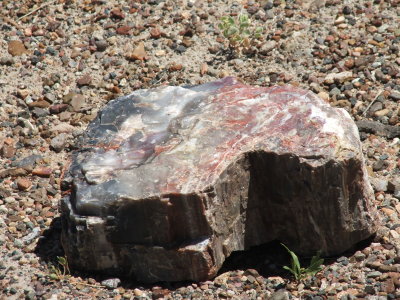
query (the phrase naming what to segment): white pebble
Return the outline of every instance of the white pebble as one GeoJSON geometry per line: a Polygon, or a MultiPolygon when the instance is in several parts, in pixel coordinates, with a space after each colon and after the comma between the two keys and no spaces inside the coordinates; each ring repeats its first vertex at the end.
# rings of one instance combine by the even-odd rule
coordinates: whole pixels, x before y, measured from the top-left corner
{"type": "Polygon", "coordinates": [[[14,197],[6,197],[5,200],[5,202],[9,204],[14,203],[16,202],[14,201],[16,201],[14,197]]]}
{"type": "Polygon", "coordinates": [[[0,205],[0,214],[7,214],[8,212],[8,208],[4,205],[0,205]]]}

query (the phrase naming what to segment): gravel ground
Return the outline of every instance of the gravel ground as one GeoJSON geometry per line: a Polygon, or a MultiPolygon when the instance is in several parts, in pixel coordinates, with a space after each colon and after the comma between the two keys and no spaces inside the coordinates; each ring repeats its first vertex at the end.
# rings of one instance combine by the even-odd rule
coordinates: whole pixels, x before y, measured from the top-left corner
{"type": "Polygon", "coordinates": [[[1,0],[0,5],[0,250],[0,299],[306,299],[400,299],[400,141],[400,55],[400,0],[315,0],[234,1],[168,0],[57,0],[53,1],[29,0],[1,0]],[[62,196],[60,181],[75,139],[108,101],[137,89],[165,85],[197,84],[217,79],[228,75],[238,76],[244,83],[266,86],[288,83],[310,89],[334,106],[342,107],[351,113],[359,128],[370,176],[383,222],[376,236],[342,256],[326,259],[323,271],[301,283],[295,283],[280,265],[288,263],[288,257],[276,245],[234,255],[214,281],[145,286],[125,280],[98,277],[92,274],[56,275],[50,264],[58,266],[55,257],[64,255],[59,242],[60,228],[58,202],[62,196]],[[262,37],[243,53],[230,52],[217,26],[221,16],[248,13],[254,25],[264,27],[262,37]]]}

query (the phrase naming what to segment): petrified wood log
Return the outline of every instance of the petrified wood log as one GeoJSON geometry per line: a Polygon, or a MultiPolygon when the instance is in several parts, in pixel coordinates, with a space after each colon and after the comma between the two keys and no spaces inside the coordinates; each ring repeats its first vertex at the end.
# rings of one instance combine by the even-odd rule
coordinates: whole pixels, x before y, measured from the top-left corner
{"type": "Polygon", "coordinates": [[[328,255],[338,254],[374,233],[378,222],[376,211],[372,204],[373,194],[366,173],[357,127],[345,110],[331,107],[311,92],[288,86],[267,88],[247,86],[232,78],[225,79],[194,87],[165,87],[149,90],[139,90],[128,96],[111,101],[89,126],[81,142],[81,149],[73,154],[72,164],[63,183],[71,188],[71,195],[63,199],[61,204],[63,225],[62,242],[71,266],[83,270],[130,276],[145,282],[192,280],[198,281],[212,278],[232,251],[241,250],[277,239],[285,243],[296,252],[303,254],[314,254],[319,250],[328,255]]]}

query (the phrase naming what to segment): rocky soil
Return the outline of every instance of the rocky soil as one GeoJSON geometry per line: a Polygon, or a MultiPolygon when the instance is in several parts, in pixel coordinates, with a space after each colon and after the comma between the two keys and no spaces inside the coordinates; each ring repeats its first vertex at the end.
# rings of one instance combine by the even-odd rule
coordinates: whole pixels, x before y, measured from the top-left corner
{"type": "Polygon", "coordinates": [[[191,0],[51,0],[1,0],[0,5],[0,253],[0,299],[292,299],[400,299],[400,120],[400,0],[285,0],[249,1],[191,0]],[[342,107],[350,113],[359,126],[370,177],[383,223],[376,236],[339,257],[326,259],[324,269],[315,276],[297,284],[283,269],[282,264],[289,264],[289,256],[277,245],[255,249],[250,253],[237,253],[214,281],[146,286],[127,280],[65,271],[56,259],[64,255],[59,242],[60,228],[58,202],[63,195],[60,186],[63,171],[68,165],[68,159],[77,138],[100,109],[110,100],[138,89],[166,85],[190,85],[211,81],[228,75],[236,76],[248,84],[267,86],[278,84],[291,84],[310,89],[333,106],[342,107]],[[251,47],[242,52],[230,50],[217,25],[222,16],[241,14],[248,13],[254,26],[263,26],[262,38],[252,40],[251,47]]]}

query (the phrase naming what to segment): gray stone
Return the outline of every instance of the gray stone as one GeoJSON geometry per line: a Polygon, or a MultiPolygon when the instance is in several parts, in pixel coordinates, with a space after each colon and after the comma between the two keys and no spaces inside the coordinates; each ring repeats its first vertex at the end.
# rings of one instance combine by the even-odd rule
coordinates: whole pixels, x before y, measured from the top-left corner
{"type": "Polygon", "coordinates": [[[49,113],[47,110],[37,107],[34,107],[32,111],[32,114],[37,118],[44,117],[50,114],[49,113]]]}
{"type": "Polygon", "coordinates": [[[105,51],[108,46],[108,42],[105,40],[99,40],[95,42],[95,43],[97,50],[98,51],[103,52],[101,51],[105,51]]]}
{"type": "Polygon", "coordinates": [[[11,166],[16,167],[24,168],[25,169],[32,170],[35,165],[42,160],[43,156],[34,154],[17,161],[12,162],[11,166]]]}
{"type": "Polygon", "coordinates": [[[357,251],[354,255],[355,259],[360,262],[361,260],[362,262],[365,258],[366,257],[365,254],[360,251],[357,251]]]}
{"type": "Polygon", "coordinates": [[[36,227],[34,228],[33,228],[32,232],[28,234],[22,238],[22,242],[26,245],[30,245],[34,240],[40,236],[40,227],[36,227]]]}
{"type": "Polygon", "coordinates": [[[390,95],[388,96],[394,100],[398,101],[399,99],[400,101],[400,92],[398,91],[392,91],[390,95]]]}
{"type": "Polygon", "coordinates": [[[383,105],[382,102],[378,101],[374,102],[376,103],[373,103],[369,110],[369,112],[373,113],[375,112],[383,109],[383,105]]]}
{"type": "Polygon", "coordinates": [[[86,105],[86,101],[84,96],[80,94],[75,94],[74,96],[73,94],[71,101],[68,103],[71,105],[72,111],[77,112],[81,111],[86,105]]]}
{"type": "Polygon", "coordinates": [[[25,299],[28,300],[32,300],[36,299],[36,292],[34,290],[30,290],[26,289],[25,291],[24,289],[25,299]]]}
{"type": "Polygon", "coordinates": [[[349,264],[349,261],[347,257],[343,256],[341,258],[340,256],[337,260],[337,262],[338,262],[345,266],[349,264]]]}
{"type": "Polygon", "coordinates": [[[341,94],[341,93],[340,89],[339,89],[335,87],[335,88],[332,89],[329,93],[330,96],[336,96],[341,94]]]}
{"type": "Polygon", "coordinates": [[[15,239],[13,245],[14,243],[14,246],[18,248],[22,248],[24,246],[23,242],[19,239],[15,239]]]}
{"type": "Polygon", "coordinates": [[[393,193],[393,196],[398,199],[400,199],[400,178],[397,178],[397,177],[388,181],[388,185],[387,188],[390,193],[393,193]]]}
{"type": "Polygon", "coordinates": [[[378,271],[373,271],[368,273],[367,274],[367,278],[376,278],[382,275],[382,273],[378,271]]]}
{"type": "Polygon", "coordinates": [[[398,186],[396,186],[396,188],[393,193],[393,197],[394,197],[400,200],[400,185],[398,186]]]}
{"type": "Polygon", "coordinates": [[[61,133],[51,139],[50,144],[51,148],[56,152],[59,152],[64,149],[65,146],[67,142],[68,136],[66,133],[61,133]]]}
{"type": "Polygon", "coordinates": [[[356,121],[356,125],[357,125],[360,132],[370,133],[385,137],[392,139],[398,137],[400,137],[400,126],[385,125],[377,121],[373,121],[362,119],[364,120],[356,121]]]}
{"type": "Polygon", "coordinates": [[[51,103],[54,103],[56,99],[56,96],[54,94],[50,93],[46,93],[44,96],[45,100],[51,103]]]}
{"type": "Polygon", "coordinates": [[[371,285],[366,285],[364,289],[364,291],[368,294],[372,295],[376,293],[376,292],[373,286],[371,285]]]}
{"type": "Polygon", "coordinates": [[[5,65],[10,66],[14,64],[15,62],[15,60],[11,57],[1,57],[0,60],[0,65],[5,65]]]}
{"type": "Polygon", "coordinates": [[[374,178],[370,178],[370,181],[373,187],[376,192],[383,192],[387,191],[388,183],[388,181],[387,180],[373,177],[374,178]]]}
{"type": "Polygon", "coordinates": [[[375,172],[378,171],[382,170],[385,166],[385,161],[381,160],[377,160],[379,161],[374,162],[372,166],[374,172],[375,170],[375,172]]]}
{"type": "Polygon", "coordinates": [[[331,107],[311,92],[288,86],[266,88],[243,85],[233,78],[225,78],[218,81],[191,87],[162,87],[151,90],[140,90],[110,102],[89,126],[72,158],[72,164],[63,181],[63,186],[71,189],[71,195],[61,201],[63,231],[62,242],[71,267],[88,271],[96,271],[117,276],[129,276],[145,282],[190,280],[199,281],[215,277],[224,260],[233,252],[278,239],[298,254],[313,255],[320,249],[324,255],[339,254],[377,231],[378,216],[372,201],[374,196],[368,178],[362,154],[357,128],[346,110],[331,107]]]}
{"type": "Polygon", "coordinates": [[[267,54],[275,48],[276,48],[277,44],[274,40],[270,40],[272,41],[268,41],[262,45],[259,51],[260,54],[265,55],[269,55],[267,54]]]}
{"type": "Polygon", "coordinates": [[[101,285],[102,285],[109,289],[114,289],[118,287],[121,282],[122,281],[118,278],[111,278],[113,279],[108,279],[101,281],[101,285]]]}
{"type": "Polygon", "coordinates": [[[289,294],[286,290],[280,289],[282,290],[279,290],[273,293],[269,299],[272,300],[287,300],[291,299],[289,298],[289,294]]]}

